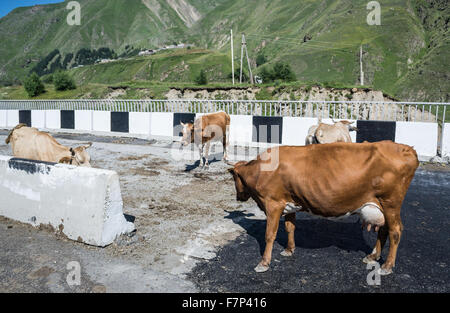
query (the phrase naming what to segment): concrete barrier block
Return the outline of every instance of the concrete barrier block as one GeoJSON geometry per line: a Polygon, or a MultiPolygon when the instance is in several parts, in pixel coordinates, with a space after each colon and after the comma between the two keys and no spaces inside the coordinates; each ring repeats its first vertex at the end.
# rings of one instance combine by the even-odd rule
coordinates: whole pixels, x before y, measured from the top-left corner
{"type": "Polygon", "coordinates": [[[130,112],[129,115],[129,133],[134,134],[150,135],[150,127],[151,113],[145,112],[130,112]]]}
{"type": "Polygon", "coordinates": [[[7,110],[0,110],[0,127],[7,127],[7,110]]]}
{"type": "Polygon", "coordinates": [[[31,113],[31,119],[32,127],[39,128],[46,128],[46,120],[45,111],[43,110],[32,110],[31,113]]]}
{"type": "Polygon", "coordinates": [[[432,157],[437,155],[438,129],[438,123],[412,122],[396,122],[396,129],[395,142],[408,145],[414,147],[414,148],[419,156],[432,157]]]}
{"type": "Polygon", "coordinates": [[[75,129],[78,130],[92,131],[92,121],[93,111],[91,110],[76,110],[75,113],[75,129]]]}
{"type": "Polygon", "coordinates": [[[60,110],[46,110],[46,128],[51,129],[60,129],[61,127],[61,115],[60,110]]]}
{"type": "Polygon", "coordinates": [[[318,118],[286,117],[284,117],[283,120],[282,145],[289,145],[304,146],[306,137],[308,133],[310,127],[318,124],[318,118]]]}
{"type": "Polygon", "coordinates": [[[230,115],[230,140],[229,138],[230,144],[236,144],[247,145],[252,143],[253,125],[253,116],[247,115],[230,115]]]}
{"type": "Polygon", "coordinates": [[[173,113],[159,112],[154,112],[156,113],[151,113],[150,129],[152,137],[153,136],[170,137],[173,137],[173,113]]]}
{"type": "Polygon", "coordinates": [[[7,110],[7,127],[14,127],[19,124],[19,110],[7,110]]]}
{"type": "Polygon", "coordinates": [[[107,132],[111,132],[111,112],[107,111],[93,111],[93,130],[96,131],[107,132]]]}
{"type": "Polygon", "coordinates": [[[112,171],[33,161],[0,156],[0,215],[15,220],[35,226],[45,225],[52,228],[71,239],[102,247],[111,244],[117,236],[134,230],[134,223],[127,222],[122,211],[122,200],[117,172],[112,171]]]}
{"type": "Polygon", "coordinates": [[[446,157],[450,157],[450,123],[445,123],[444,125],[444,129],[442,141],[442,156],[446,157]]]}

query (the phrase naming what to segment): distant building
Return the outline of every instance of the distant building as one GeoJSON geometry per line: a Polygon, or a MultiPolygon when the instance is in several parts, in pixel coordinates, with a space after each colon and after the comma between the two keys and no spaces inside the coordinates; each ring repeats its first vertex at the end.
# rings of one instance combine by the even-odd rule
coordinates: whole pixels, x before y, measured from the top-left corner
{"type": "Polygon", "coordinates": [[[138,55],[140,56],[151,55],[155,53],[155,51],[150,49],[148,50],[144,50],[139,52],[138,55]]]}

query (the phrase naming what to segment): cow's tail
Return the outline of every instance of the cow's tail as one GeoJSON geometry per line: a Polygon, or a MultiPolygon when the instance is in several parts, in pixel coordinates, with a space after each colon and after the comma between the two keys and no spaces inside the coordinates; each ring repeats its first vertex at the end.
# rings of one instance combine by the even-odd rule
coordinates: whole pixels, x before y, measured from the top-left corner
{"type": "Polygon", "coordinates": [[[25,127],[28,125],[21,123],[16,126],[9,132],[8,136],[5,141],[6,144],[9,144],[11,140],[11,138],[15,130],[19,129],[23,127],[25,127]]]}

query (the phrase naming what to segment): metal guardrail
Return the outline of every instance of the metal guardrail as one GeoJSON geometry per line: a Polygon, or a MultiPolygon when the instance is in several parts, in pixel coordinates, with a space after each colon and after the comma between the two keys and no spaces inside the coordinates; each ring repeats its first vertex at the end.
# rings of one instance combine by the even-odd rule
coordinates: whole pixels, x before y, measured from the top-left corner
{"type": "Polygon", "coordinates": [[[128,100],[110,99],[98,100],[83,99],[79,100],[0,100],[0,110],[97,110],[121,112],[163,112],[186,113],[208,113],[223,111],[232,114],[266,116],[309,117],[320,118],[374,120],[435,122],[441,123],[450,117],[450,114],[446,116],[447,107],[450,107],[450,103],[426,102],[388,102],[366,101],[281,101],[259,100],[172,100],[128,100]]]}

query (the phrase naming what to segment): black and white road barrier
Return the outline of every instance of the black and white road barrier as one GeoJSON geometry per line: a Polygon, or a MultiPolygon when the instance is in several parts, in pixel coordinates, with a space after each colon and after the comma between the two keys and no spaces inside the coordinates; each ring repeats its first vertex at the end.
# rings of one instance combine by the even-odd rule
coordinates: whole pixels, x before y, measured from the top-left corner
{"type": "Polygon", "coordinates": [[[132,232],[135,228],[133,223],[127,221],[123,213],[121,192],[117,173],[112,171],[19,159],[4,156],[0,156],[0,215],[18,221],[36,226],[42,225],[49,227],[73,240],[103,247],[112,243],[119,235],[132,232]]]}
{"type": "MultiPolygon", "coordinates": [[[[89,132],[112,132],[118,135],[122,134],[147,136],[152,138],[175,139],[179,138],[181,129],[179,126],[181,122],[185,123],[194,121],[196,117],[204,114],[160,112],[118,112],[87,110],[0,110],[0,127],[10,128],[22,123],[42,129],[70,129],[89,132]]],[[[309,128],[318,122],[317,118],[298,117],[237,115],[231,115],[230,134],[230,144],[241,146],[268,146],[272,144],[293,145],[304,145],[309,128]]],[[[430,158],[437,155],[438,139],[438,124],[434,122],[413,122],[373,121],[357,120],[357,126],[360,131],[350,133],[354,142],[389,140],[413,146],[421,157],[430,158]]],[[[442,150],[443,155],[450,155],[450,124],[445,124],[443,133],[442,150]]],[[[322,119],[326,123],[332,123],[332,119],[322,119]]]]}

